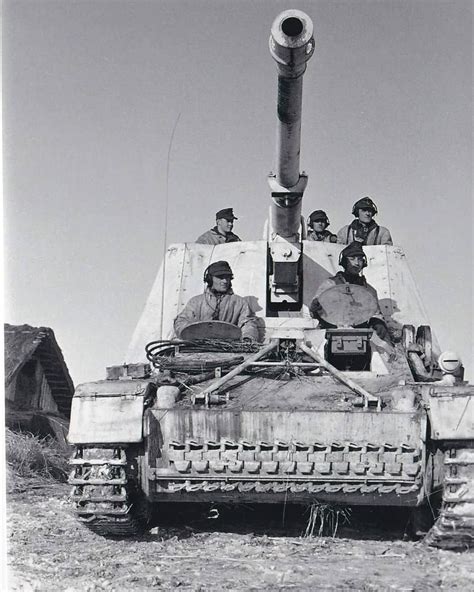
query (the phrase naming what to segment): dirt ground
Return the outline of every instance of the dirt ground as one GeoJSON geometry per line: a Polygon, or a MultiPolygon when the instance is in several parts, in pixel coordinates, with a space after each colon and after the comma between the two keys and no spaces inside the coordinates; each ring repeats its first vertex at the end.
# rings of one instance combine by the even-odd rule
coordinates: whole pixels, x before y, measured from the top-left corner
{"type": "Polygon", "coordinates": [[[401,512],[390,512],[391,524],[382,531],[376,524],[389,519],[379,512],[372,516],[353,516],[349,525],[340,528],[336,537],[302,538],[308,515],[287,510],[283,527],[282,508],[273,508],[269,513],[258,507],[243,508],[240,512],[229,509],[198,511],[177,523],[153,528],[149,534],[138,539],[117,541],[105,539],[92,533],[74,520],[68,501],[69,488],[65,485],[42,484],[29,491],[10,495],[7,504],[9,591],[27,592],[34,591],[93,592],[101,590],[114,591],[138,591],[156,589],[202,592],[228,590],[236,591],[257,590],[326,590],[393,591],[474,590],[473,552],[458,553],[427,548],[423,543],[403,540],[407,517],[401,512]]]}

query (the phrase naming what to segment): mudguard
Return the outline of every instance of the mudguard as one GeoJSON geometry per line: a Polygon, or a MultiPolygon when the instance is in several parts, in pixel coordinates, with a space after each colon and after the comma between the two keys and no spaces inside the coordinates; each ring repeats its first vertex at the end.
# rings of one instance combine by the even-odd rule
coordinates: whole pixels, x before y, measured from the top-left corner
{"type": "Polygon", "coordinates": [[[71,419],[68,437],[69,444],[97,444],[138,443],[143,439],[143,415],[145,404],[153,396],[156,389],[155,384],[141,380],[106,380],[82,384],[77,387],[72,403],[71,419]]]}
{"type": "Polygon", "coordinates": [[[473,385],[457,386],[432,385],[423,387],[422,395],[428,410],[431,428],[431,438],[435,440],[474,440],[474,389],[473,385]]]}

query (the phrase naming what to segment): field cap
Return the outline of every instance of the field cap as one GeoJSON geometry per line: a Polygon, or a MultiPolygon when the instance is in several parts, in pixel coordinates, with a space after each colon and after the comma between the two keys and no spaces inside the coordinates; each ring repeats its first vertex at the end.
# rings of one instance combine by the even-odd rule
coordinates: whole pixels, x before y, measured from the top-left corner
{"type": "Polygon", "coordinates": [[[232,270],[230,266],[227,261],[218,261],[209,265],[207,269],[207,273],[212,276],[221,276],[228,275],[233,276],[232,270]]]}
{"type": "Polygon", "coordinates": [[[216,213],[216,220],[219,219],[225,219],[231,221],[238,219],[234,214],[233,212],[233,208],[224,208],[226,209],[222,209],[217,212],[216,213]]]}
{"type": "Polygon", "coordinates": [[[329,226],[329,221],[326,212],[322,210],[316,210],[311,213],[309,217],[310,223],[317,220],[324,220],[329,226]]]}

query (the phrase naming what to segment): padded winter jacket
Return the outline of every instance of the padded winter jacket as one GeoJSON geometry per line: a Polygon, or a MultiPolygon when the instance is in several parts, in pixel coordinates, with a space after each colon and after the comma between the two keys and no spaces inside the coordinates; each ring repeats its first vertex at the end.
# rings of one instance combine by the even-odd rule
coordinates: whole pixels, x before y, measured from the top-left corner
{"type": "Polygon", "coordinates": [[[318,238],[318,237],[317,233],[313,230],[312,229],[308,229],[307,238],[307,240],[312,241],[330,242],[335,243],[337,242],[337,236],[329,231],[328,230],[324,230],[322,234],[323,238],[318,238]]]}
{"type": "MultiPolygon", "coordinates": [[[[375,224],[370,230],[365,241],[361,244],[368,245],[393,245],[392,237],[389,230],[382,226],[375,224]]],[[[355,231],[352,224],[351,225],[347,225],[341,228],[337,234],[337,242],[340,244],[350,244],[359,240],[355,235],[355,231]]]]}
{"type": "Polygon", "coordinates": [[[179,337],[183,329],[194,322],[216,320],[227,322],[242,328],[242,337],[257,340],[258,336],[257,321],[254,315],[251,311],[248,303],[244,298],[235,294],[231,290],[223,294],[216,293],[207,287],[203,294],[192,297],[181,312],[177,316],[174,322],[174,329],[177,336],[179,337]]]}
{"type": "Polygon", "coordinates": [[[215,245],[241,241],[240,237],[230,231],[227,235],[223,235],[217,231],[217,227],[214,227],[201,235],[196,239],[196,243],[202,244],[206,244],[215,245]]]}

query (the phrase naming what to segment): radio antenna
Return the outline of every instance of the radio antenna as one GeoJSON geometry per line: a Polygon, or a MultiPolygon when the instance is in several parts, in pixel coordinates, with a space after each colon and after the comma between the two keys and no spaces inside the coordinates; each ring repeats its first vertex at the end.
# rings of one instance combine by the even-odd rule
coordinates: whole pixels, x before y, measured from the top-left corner
{"type": "Polygon", "coordinates": [[[166,270],[166,254],[168,230],[168,213],[169,191],[169,183],[170,165],[172,145],[175,133],[181,114],[181,112],[179,112],[175,121],[170,138],[167,157],[166,178],[165,203],[164,227],[163,250],[162,281],[161,305],[160,328],[160,338],[163,339],[163,329],[164,303],[165,280],[166,270]]]}

